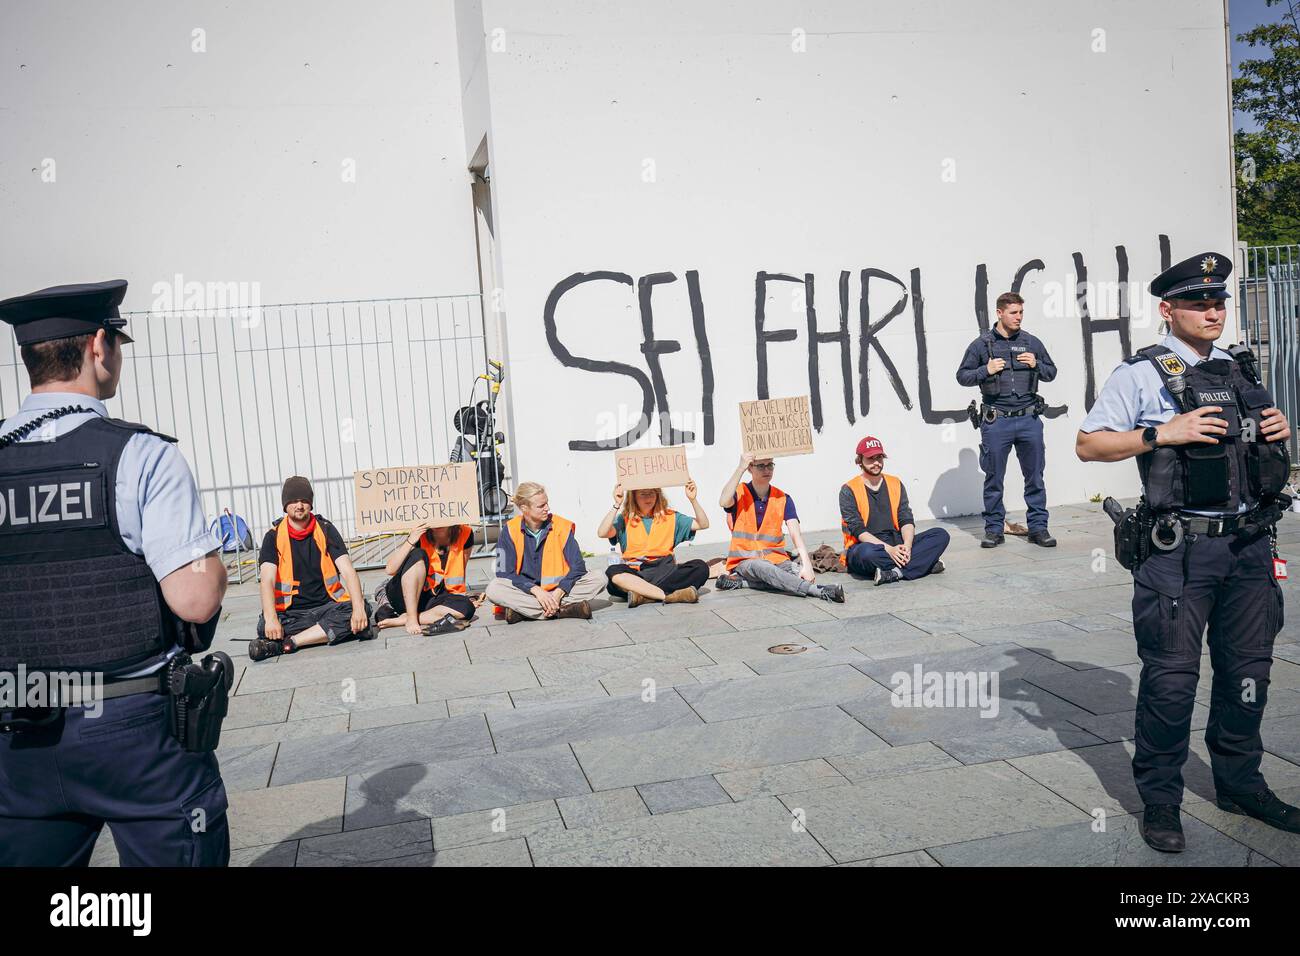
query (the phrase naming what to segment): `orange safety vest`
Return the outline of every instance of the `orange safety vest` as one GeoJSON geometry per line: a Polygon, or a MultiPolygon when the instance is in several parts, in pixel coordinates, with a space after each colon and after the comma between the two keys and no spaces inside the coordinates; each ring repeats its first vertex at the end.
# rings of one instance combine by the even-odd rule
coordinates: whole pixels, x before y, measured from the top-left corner
{"type": "Polygon", "coordinates": [[[441,583],[449,593],[466,594],[466,573],[467,556],[465,552],[465,546],[472,532],[469,526],[461,525],[449,544],[447,551],[446,568],[439,559],[438,548],[431,540],[431,531],[421,536],[420,545],[428,557],[428,568],[425,589],[435,592],[441,583]]]}
{"type": "MultiPolygon", "coordinates": [[[[283,612],[290,607],[293,597],[299,593],[300,580],[295,577],[289,531],[289,523],[287,517],[279,520],[276,525],[277,530],[276,541],[278,560],[276,578],[274,585],[276,612],[283,612]]],[[[336,565],[328,553],[325,535],[321,520],[317,519],[312,535],[312,539],[320,551],[321,559],[320,571],[327,594],[335,601],[341,603],[351,599],[340,578],[336,565]]]]}
{"type": "MultiPolygon", "coordinates": [[[[861,473],[845,483],[853,492],[859,513],[864,526],[868,523],[870,514],[870,501],[867,491],[865,477],[861,473]]],[[[882,475],[890,500],[892,521],[895,530],[899,530],[898,511],[901,494],[901,482],[898,477],[887,474],[882,475]]],[[[842,530],[844,542],[844,550],[840,556],[840,565],[847,565],[846,554],[848,549],[859,542],[857,538],[849,533],[847,523],[842,520],[842,530]]]]}
{"type": "Polygon", "coordinates": [[[670,510],[653,518],[650,532],[646,532],[643,516],[634,513],[632,521],[626,524],[626,546],[622,555],[623,562],[634,568],[639,568],[644,561],[657,559],[673,554],[674,546],[676,512],[670,510]]]}
{"type": "MultiPolygon", "coordinates": [[[[543,545],[540,586],[547,591],[553,590],[571,570],[564,553],[568,539],[574,528],[574,523],[553,514],[551,519],[551,528],[543,545]]],[[[515,575],[519,574],[522,567],[525,544],[522,515],[508,520],[506,527],[514,545],[516,556],[515,575]]]]}
{"type": "Polygon", "coordinates": [[[785,536],[782,527],[784,518],[786,495],[779,489],[771,485],[762,526],[757,526],[755,499],[748,486],[743,483],[737,487],[735,516],[732,522],[732,535],[726,566],[729,571],[742,561],[753,558],[764,559],[778,565],[783,564],[790,560],[784,549],[785,536]]]}

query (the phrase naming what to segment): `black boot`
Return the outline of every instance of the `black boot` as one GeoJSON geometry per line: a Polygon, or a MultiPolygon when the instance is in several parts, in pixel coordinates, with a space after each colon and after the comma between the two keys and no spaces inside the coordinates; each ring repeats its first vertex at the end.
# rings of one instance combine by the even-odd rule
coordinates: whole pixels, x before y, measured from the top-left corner
{"type": "Polygon", "coordinates": [[[1300,809],[1282,801],[1270,790],[1266,789],[1258,793],[1229,795],[1221,794],[1216,797],[1216,803],[1222,809],[1230,813],[1250,816],[1278,829],[1293,833],[1300,833],[1300,809]]]}
{"type": "Polygon", "coordinates": [[[1030,543],[1047,548],[1052,548],[1057,546],[1057,541],[1045,530],[1028,533],[1027,539],[1030,543]]]}
{"type": "Polygon", "coordinates": [[[1180,810],[1178,805],[1163,804],[1145,805],[1140,825],[1140,832],[1146,843],[1155,850],[1168,853],[1181,852],[1187,847],[1180,819],[1180,810]]]}
{"type": "Polygon", "coordinates": [[[1005,539],[1003,534],[992,532],[986,532],[981,542],[981,548],[993,548],[1003,544],[1005,539]]]}

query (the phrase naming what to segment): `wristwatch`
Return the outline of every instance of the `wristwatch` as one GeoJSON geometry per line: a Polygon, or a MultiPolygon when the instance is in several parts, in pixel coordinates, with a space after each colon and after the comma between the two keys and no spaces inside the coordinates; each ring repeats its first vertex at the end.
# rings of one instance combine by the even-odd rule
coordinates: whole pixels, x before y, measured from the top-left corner
{"type": "Polygon", "coordinates": [[[1158,437],[1157,427],[1153,426],[1148,426],[1142,430],[1142,439],[1144,443],[1153,449],[1157,447],[1158,437]]]}

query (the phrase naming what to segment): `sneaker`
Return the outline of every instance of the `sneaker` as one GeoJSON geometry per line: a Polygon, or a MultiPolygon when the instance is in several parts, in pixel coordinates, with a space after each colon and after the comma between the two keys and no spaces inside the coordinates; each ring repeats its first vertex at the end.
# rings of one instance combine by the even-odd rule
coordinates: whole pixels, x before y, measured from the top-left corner
{"type": "Polygon", "coordinates": [[[902,580],[902,572],[898,567],[894,567],[887,569],[876,569],[875,578],[875,586],[897,582],[902,580]]]}
{"type": "Polygon", "coordinates": [[[717,590],[722,591],[740,589],[745,588],[745,583],[739,576],[733,573],[720,575],[715,582],[717,590]]]}
{"type": "Polygon", "coordinates": [[[1266,789],[1258,793],[1230,795],[1224,794],[1216,796],[1216,804],[1222,809],[1230,813],[1250,816],[1278,829],[1293,833],[1300,833],[1300,808],[1288,804],[1279,799],[1271,790],[1266,789]]]}
{"type": "Polygon", "coordinates": [[[256,638],[249,642],[248,654],[251,661],[258,661],[292,652],[296,647],[292,639],[288,638],[279,641],[262,638],[256,638]]]}
{"type": "Polygon", "coordinates": [[[1180,819],[1179,805],[1158,804],[1145,806],[1139,829],[1144,840],[1152,848],[1161,852],[1172,853],[1185,851],[1186,843],[1180,819]]]}
{"type": "Polygon", "coordinates": [[[942,560],[937,560],[931,570],[930,574],[940,574],[944,572],[945,566],[942,560]]]}
{"type": "Polygon", "coordinates": [[[823,584],[819,586],[820,590],[819,598],[823,600],[834,603],[845,603],[845,594],[842,585],[834,584],[823,584]]]}
{"type": "Polygon", "coordinates": [[[591,620],[592,614],[589,603],[586,601],[574,602],[562,605],[552,619],[567,618],[573,618],[587,620],[591,620]]]}
{"type": "Polygon", "coordinates": [[[627,592],[627,600],[629,608],[633,608],[650,603],[654,603],[655,599],[643,596],[634,592],[627,592]]]}
{"type": "Polygon", "coordinates": [[[698,602],[698,593],[695,587],[686,587],[667,594],[664,600],[664,604],[683,603],[693,604],[698,602]]]}

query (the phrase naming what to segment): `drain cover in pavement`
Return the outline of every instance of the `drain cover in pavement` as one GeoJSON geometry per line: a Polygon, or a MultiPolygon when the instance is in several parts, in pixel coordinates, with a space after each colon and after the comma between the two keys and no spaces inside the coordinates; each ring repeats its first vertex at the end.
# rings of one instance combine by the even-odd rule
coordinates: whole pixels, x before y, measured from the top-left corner
{"type": "Polygon", "coordinates": [[[769,653],[784,655],[788,655],[801,653],[807,650],[806,646],[794,644],[780,644],[768,648],[769,653]]]}

